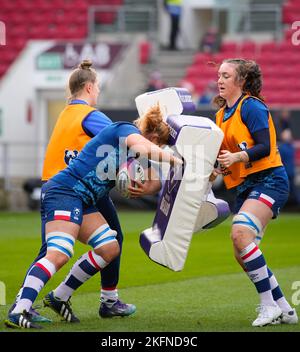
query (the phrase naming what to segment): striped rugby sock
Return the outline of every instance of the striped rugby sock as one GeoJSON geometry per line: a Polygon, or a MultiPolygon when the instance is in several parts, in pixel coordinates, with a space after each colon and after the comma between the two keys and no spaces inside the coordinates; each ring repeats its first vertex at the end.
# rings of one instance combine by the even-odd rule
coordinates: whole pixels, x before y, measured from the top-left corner
{"type": "Polygon", "coordinates": [[[77,289],[85,282],[106,266],[108,263],[104,261],[102,257],[98,255],[93,251],[89,251],[81,256],[75,263],[71,269],[69,273],[65,279],[54,291],[55,297],[63,301],[67,301],[76,289],[77,289]]]}
{"type": "Polygon", "coordinates": [[[253,242],[240,252],[240,256],[243,261],[245,267],[248,275],[251,281],[253,282],[260,297],[261,304],[268,305],[274,305],[276,304],[273,298],[269,278],[267,266],[263,255],[261,251],[254,242],[253,242]]]}
{"type": "Polygon", "coordinates": [[[278,283],[276,278],[270,269],[268,267],[268,272],[270,284],[274,301],[276,301],[276,302],[283,312],[288,312],[293,310],[293,309],[288,302],[284,296],[278,283]]]}
{"type": "Polygon", "coordinates": [[[108,307],[112,307],[114,304],[118,299],[118,289],[117,291],[116,287],[110,287],[104,288],[104,286],[101,290],[101,302],[108,306],[108,307]]]}
{"type": "Polygon", "coordinates": [[[21,313],[25,310],[28,312],[39,293],[45,285],[54,274],[56,271],[55,265],[46,258],[42,258],[35,263],[30,270],[27,275],[25,279],[21,295],[15,307],[11,313],[21,313]]]}

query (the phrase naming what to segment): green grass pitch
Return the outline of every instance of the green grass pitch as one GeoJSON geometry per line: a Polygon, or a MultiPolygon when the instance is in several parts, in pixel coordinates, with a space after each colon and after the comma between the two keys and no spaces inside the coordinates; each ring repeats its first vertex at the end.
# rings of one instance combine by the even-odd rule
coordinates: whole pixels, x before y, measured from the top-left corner
{"type": "MultiPolygon", "coordinates": [[[[184,269],[180,272],[173,272],[152,262],[144,253],[139,245],[139,233],[151,225],[154,213],[150,212],[120,212],[120,218],[125,237],[123,251],[119,289],[120,298],[137,306],[137,313],[127,318],[102,319],[98,317],[99,300],[99,275],[95,276],[81,287],[72,298],[73,308],[77,315],[81,319],[81,323],[72,325],[60,321],[60,318],[47,308],[41,308],[40,312],[53,319],[53,324],[43,324],[43,331],[51,332],[58,331],[105,331],[109,332],[138,331],[153,331],[172,332],[193,331],[197,332],[208,331],[300,331],[300,324],[292,326],[285,325],[254,328],[250,324],[256,316],[255,307],[259,302],[254,286],[247,278],[235,261],[232,254],[232,247],[229,236],[230,228],[230,219],[213,229],[194,236],[190,248],[184,269]]],[[[38,213],[0,213],[0,280],[6,284],[6,306],[0,306],[0,330],[9,331],[3,324],[7,311],[17,292],[28,266],[38,251],[40,244],[40,222],[38,213]]],[[[299,316],[300,290],[300,215],[281,214],[278,220],[272,221],[262,242],[261,246],[268,264],[275,274],[288,300],[293,301],[299,316]]],[[[42,297],[62,280],[75,260],[81,254],[88,250],[87,246],[77,243],[75,247],[75,257],[59,272],[52,279],[41,292],[36,303],[41,304],[42,297]]]]}

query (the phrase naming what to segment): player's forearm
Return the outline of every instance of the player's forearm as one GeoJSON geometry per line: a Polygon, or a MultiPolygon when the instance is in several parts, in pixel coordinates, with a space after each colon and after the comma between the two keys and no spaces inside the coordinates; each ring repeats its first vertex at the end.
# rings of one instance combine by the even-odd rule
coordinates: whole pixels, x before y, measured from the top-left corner
{"type": "Polygon", "coordinates": [[[161,184],[160,180],[149,180],[145,182],[146,187],[147,191],[147,195],[153,195],[159,192],[161,188],[161,184]]]}
{"type": "Polygon", "coordinates": [[[171,164],[172,166],[179,160],[170,153],[161,149],[161,148],[154,144],[148,141],[146,143],[140,144],[135,144],[131,146],[131,149],[136,153],[143,157],[147,157],[150,161],[151,160],[158,162],[167,162],[171,164]]]}
{"type": "Polygon", "coordinates": [[[242,152],[237,152],[233,154],[235,158],[235,162],[243,162],[245,163],[249,161],[249,157],[246,151],[240,151],[242,152]]]}
{"type": "Polygon", "coordinates": [[[169,152],[165,151],[155,144],[151,142],[142,136],[137,134],[133,134],[128,136],[126,142],[128,147],[137,154],[143,157],[147,157],[150,160],[161,162],[168,162],[171,166],[178,165],[182,164],[181,160],[174,156],[169,152]]]}

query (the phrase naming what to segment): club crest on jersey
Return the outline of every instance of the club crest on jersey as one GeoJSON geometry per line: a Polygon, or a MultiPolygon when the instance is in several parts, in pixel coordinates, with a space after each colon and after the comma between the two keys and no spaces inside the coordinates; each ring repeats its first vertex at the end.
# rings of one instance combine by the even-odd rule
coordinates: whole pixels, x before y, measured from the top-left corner
{"type": "Polygon", "coordinates": [[[66,164],[66,165],[70,165],[70,164],[74,158],[75,159],[78,155],[80,153],[76,150],[65,150],[65,153],[64,160],[66,164]]]}
{"type": "Polygon", "coordinates": [[[244,142],[239,143],[238,146],[239,147],[241,151],[243,151],[247,150],[247,143],[243,141],[244,142]]]}
{"type": "Polygon", "coordinates": [[[73,212],[74,214],[74,218],[75,220],[79,220],[80,210],[79,208],[74,208],[73,212]]]}
{"type": "MultiPolygon", "coordinates": [[[[247,142],[244,141],[240,143],[239,142],[238,146],[241,151],[246,151],[247,149],[247,142]]],[[[244,164],[245,169],[248,169],[252,167],[252,163],[250,162],[248,162],[244,164]]]]}

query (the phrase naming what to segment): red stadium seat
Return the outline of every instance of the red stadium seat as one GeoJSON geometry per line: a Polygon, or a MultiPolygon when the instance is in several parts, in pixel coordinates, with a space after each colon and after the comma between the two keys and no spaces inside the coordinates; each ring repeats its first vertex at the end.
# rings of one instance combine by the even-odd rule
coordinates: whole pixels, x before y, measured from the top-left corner
{"type": "Polygon", "coordinates": [[[208,53],[197,53],[196,55],[195,53],[193,60],[193,64],[208,64],[206,63],[212,60],[212,55],[208,53]]]}
{"type": "Polygon", "coordinates": [[[15,10],[15,6],[16,6],[14,1],[8,0],[1,0],[1,11],[5,12],[9,10],[15,10]]]}
{"type": "MultiPolygon", "coordinates": [[[[2,63],[0,63],[0,77],[4,74],[7,69],[7,65],[2,63]]],[[[1,54],[1,50],[0,52],[1,54]]]]}
{"type": "Polygon", "coordinates": [[[241,55],[251,57],[255,56],[257,54],[258,46],[255,42],[251,41],[245,41],[241,43],[240,50],[241,55]]]}
{"type": "Polygon", "coordinates": [[[239,45],[235,42],[226,42],[221,45],[221,52],[225,52],[230,54],[231,55],[237,52],[238,46],[239,45]]]}
{"type": "MultiPolygon", "coordinates": [[[[3,67],[8,68],[9,64],[17,57],[20,51],[25,47],[27,40],[32,39],[82,39],[86,37],[88,24],[88,7],[92,5],[114,5],[118,6],[123,4],[123,0],[1,0],[1,7],[0,20],[5,21],[7,32],[7,43],[5,50],[1,50],[1,53],[5,51],[4,57],[1,56],[1,62],[0,79],[5,71],[3,67]]],[[[110,11],[101,18],[102,23],[112,23],[115,19],[115,14],[110,11]]]]}
{"type": "Polygon", "coordinates": [[[282,15],[282,19],[283,23],[287,24],[291,24],[294,22],[299,20],[300,16],[300,7],[296,6],[291,6],[287,4],[283,8],[282,15]]]}
{"type": "Polygon", "coordinates": [[[35,0],[15,0],[15,6],[20,10],[23,12],[24,11],[32,10],[36,9],[36,7],[37,5],[35,0]]]}
{"type": "Polygon", "coordinates": [[[7,48],[1,52],[1,62],[4,63],[10,63],[15,59],[16,55],[15,51],[10,49],[7,49],[7,48]]]}
{"type": "Polygon", "coordinates": [[[228,54],[226,52],[224,53],[217,53],[212,55],[211,60],[208,60],[212,62],[213,62],[218,65],[220,65],[223,61],[224,60],[229,58],[228,54]]]}
{"type": "MultiPolygon", "coordinates": [[[[204,86],[204,83],[211,79],[216,80],[218,66],[214,67],[207,65],[208,62],[214,62],[218,64],[227,58],[234,57],[240,57],[257,61],[261,68],[263,79],[263,95],[271,105],[295,105],[300,106],[300,60],[299,47],[291,44],[291,40],[284,40],[281,42],[272,41],[258,44],[252,41],[246,41],[241,43],[235,42],[225,42],[221,47],[220,52],[215,54],[197,53],[194,57],[193,64],[186,69],[184,80],[191,82],[194,86],[197,93],[201,92],[204,86]]],[[[300,8],[300,0],[298,3],[300,8]]]]}
{"type": "Polygon", "coordinates": [[[273,41],[271,42],[262,43],[260,49],[261,54],[263,54],[273,52],[273,53],[277,51],[278,49],[277,43],[273,41]]]}
{"type": "Polygon", "coordinates": [[[293,42],[288,41],[284,41],[280,43],[278,43],[277,48],[277,49],[279,52],[280,53],[285,53],[286,55],[291,53],[292,52],[297,51],[299,54],[299,48],[296,46],[291,43],[293,42]]]}
{"type": "Polygon", "coordinates": [[[115,11],[106,11],[104,12],[96,12],[95,15],[95,20],[97,24],[101,24],[103,25],[115,23],[114,22],[116,18],[116,14],[117,15],[115,11]]]}

